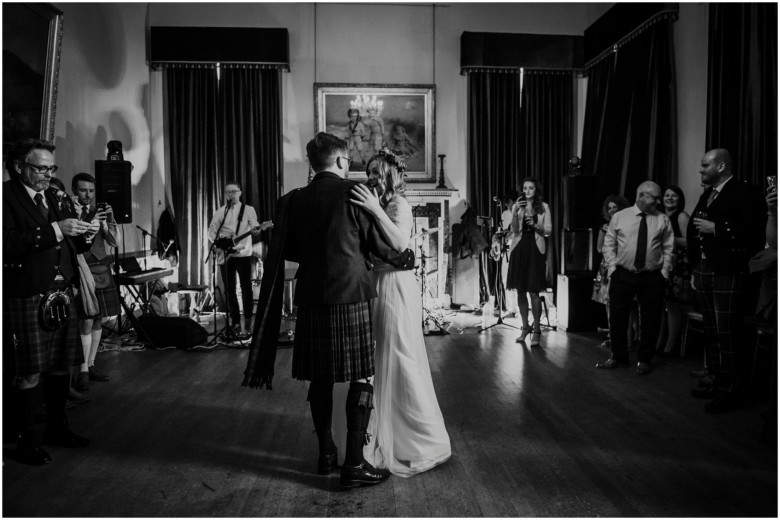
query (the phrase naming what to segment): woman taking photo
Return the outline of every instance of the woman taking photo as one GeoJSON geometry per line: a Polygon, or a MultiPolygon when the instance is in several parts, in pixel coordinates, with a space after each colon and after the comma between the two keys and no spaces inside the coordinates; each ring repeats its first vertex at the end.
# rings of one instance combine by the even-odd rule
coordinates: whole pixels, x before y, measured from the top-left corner
{"type": "Polygon", "coordinates": [[[531,346],[539,346],[541,336],[540,322],[541,314],[541,302],[539,293],[547,289],[546,268],[546,238],[551,234],[552,228],[550,208],[543,200],[541,184],[534,178],[528,177],[523,182],[521,196],[512,208],[511,232],[513,237],[510,249],[510,255],[507,279],[507,290],[517,290],[520,315],[523,324],[522,333],[517,342],[524,343],[527,336],[531,333],[531,346]],[[532,329],[528,322],[528,299],[526,292],[530,297],[534,324],[532,329]]]}

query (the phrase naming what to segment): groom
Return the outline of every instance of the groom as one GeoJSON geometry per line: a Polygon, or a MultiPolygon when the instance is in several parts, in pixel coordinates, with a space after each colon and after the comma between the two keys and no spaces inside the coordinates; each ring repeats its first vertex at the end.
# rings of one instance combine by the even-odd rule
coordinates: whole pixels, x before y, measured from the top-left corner
{"type": "MultiPolygon", "coordinates": [[[[369,259],[370,253],[397,267],[412,268],[415,256],[411,250],[398,254],[385,242],[378,228],[367,213],[349,202],[349,192],[356,183],[345,180],[349,167],[347,142],[333,135],[320,132],[306,145],[308,160],[316,174],[307,187],[292,192],[279,200],[278,219],[285,224],[276,228],[268,254],[299,263],[295,299],[297,314],[292,370],[293,378],[311,381],[308,398],[319,443],[318,474],[328,474],[336,467],[338,456],[331,432],[334,382],[350,382],[346,403],[347,427],[347,451],[341,473],[341,485],[348,488],[380,483],[390,476],[387,470],[374,468],[363,458],[363,448],[373,401],[373,386],[367,381],[374,373],[374,341],[371,320],[370,299],[377,297],[369,259]]],[[[255,387],[265,382],[270,386],[273,355],[258,361],[278,326],[264,318],[277,307],[272,295],[268,307],[261,293],[252,347],[244,384],[255,387]]],[[[280,272],[276,264],[262,280],[267,289],[275,285],[272,272],[280,272]]]]}

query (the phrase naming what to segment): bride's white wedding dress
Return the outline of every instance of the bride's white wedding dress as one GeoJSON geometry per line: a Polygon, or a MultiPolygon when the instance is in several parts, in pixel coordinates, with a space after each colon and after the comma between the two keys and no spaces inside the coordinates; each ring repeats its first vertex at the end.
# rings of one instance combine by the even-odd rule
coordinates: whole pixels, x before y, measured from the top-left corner
{"type": "MultiPolygon", "coordinates": [[[[376,341],[374,391],[374,412],[371,416],[368,431],[371,440],[364,450],[366,460],[378,467],[387,468],[395,475],[406,477],[425,471],[447,460],[451,455],[450,441],[435,394],[422,331],[422,306],[419,286],[412,271],[401,271],[380,263],[375,267],[378,297],[372,310],[373,329],[376,341]]],[[[403,197],[397,196],[387,206],[386,211],[391,220],[410,237],[413,223],[411,206],[403,197]]]]}

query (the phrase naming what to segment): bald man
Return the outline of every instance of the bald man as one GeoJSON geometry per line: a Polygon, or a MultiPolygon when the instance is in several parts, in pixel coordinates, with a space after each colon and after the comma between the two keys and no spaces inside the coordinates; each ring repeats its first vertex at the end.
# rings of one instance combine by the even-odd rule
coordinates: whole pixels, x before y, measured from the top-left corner
{"type": "Polygon", "coordinates": [[[740,386],[741,368],[744,347],[743,342],[742,326],[748,305],[744,297],[747,280],[749,259],[764,247],[767,204],[759,187],[735,178],[732,171],[732,159],[728,149],[716,148],[704,153],[699,171],[702,183],[706,187],[695,208],[687,229],[689,259],[693,270],[692,284],[702,311],[709,374],[692,390],[692,397],[711,400],[704,405],[707,413],[723,413],[737,408],[739,404],[736,393],[740,386]]]}
{"type": "Polygon", "coordinates": [[[633,299],[637,297],[640,319],[640,342],[637,355],[636,373],[647,376],[651,371],[651,362],[661,323],[665,280],[669,278],[672,267],[672,254],[674,243],[674,235],[671,223],[667,216],[658,210],[662,194],[661,188],[653,181],[645,181],[637,188],[635,205],[618,212],[612,217],[604,240],[603,253],[610,281],[609,292],[610,332],[612,355],[606,362],[596,364],[597,368],[612,369],[629,366],[628,339],[629,316],[633,299]]]}

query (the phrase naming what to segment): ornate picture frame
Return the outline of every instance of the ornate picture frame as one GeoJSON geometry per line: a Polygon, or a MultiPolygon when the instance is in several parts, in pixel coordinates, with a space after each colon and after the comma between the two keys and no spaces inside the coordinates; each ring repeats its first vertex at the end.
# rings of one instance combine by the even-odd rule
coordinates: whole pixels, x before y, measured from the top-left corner
{"type": "Polygon", "coordinates": [[[348,140],[351,163],[348,178],[365,179],[366,162],[378,149],[386,148],[404,157],[407,166],[406,173],[406,182],[435,182],[436,170],[434,85],[356,84],[314,83],[315,109],[315,132],[328,132],[348,140]]]}
{"type": "Polygon", "coordinates": [[[50,141],[54,139],[56,105],[61,48],[63,20],[63,12],[50,4],[40,3],[3,3],[3,146],[6,151],[7,145],[23,137],[36,137],[50,141]]]}

